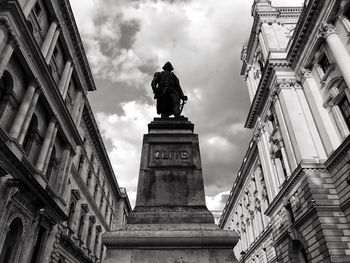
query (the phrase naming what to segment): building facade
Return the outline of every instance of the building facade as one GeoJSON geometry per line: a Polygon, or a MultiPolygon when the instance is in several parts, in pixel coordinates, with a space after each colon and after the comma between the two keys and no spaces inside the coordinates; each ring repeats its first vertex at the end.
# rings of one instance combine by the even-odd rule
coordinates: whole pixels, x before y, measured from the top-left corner
{"type": "Polygon", "coordinates": [[[252,9],[254,20],[249,42],[243,49],[241,57],[243,64],[241,74],[245,77],[251,102],[251,106],[245,126],[253,131],[253,135],[220,220],[220,226],[224,229],[230,229],[238,232],[241,240],[233,250],[240,262],[296,262],[301,263],[350,262],[349,252],[350,244],[350,114],[350,0],[307,0],[302,7],[281,8],[272,6],[269,0],[255,0],[252,9]]]}
{"type": "Polygon", "coordinates": [[[0,0],[0,262],[13,263],[29,262],[34,263],[61,262],[102,262],[106,250],[101,241],[102,233],[116,229],[123,225],[131,209],[125,189],[119,187],[99,131],[87,98],[87,93],[96,89],[70,5],[68,0],[0,0]]]}

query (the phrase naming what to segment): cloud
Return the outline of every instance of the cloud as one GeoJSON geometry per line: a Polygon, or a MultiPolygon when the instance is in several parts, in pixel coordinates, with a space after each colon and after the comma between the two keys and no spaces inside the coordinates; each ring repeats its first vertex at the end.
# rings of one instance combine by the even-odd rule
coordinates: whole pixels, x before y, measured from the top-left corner
{"type": "Polygon", "coordinates": [[[147,132],[147,125],[154,113],[154,109],[148,106],[135,101],[122,104],[123,113],[119,115],[106,113],[97,113],[97,119],[103,138],[111,145],[109,153],[110,159],[118,180],[119,185],[127,188],[128,192],[136,192],[137,183],[141,153],[142,141],[142,137],[138,134],[147,132]]]}
{"type": "Polygon", "coordinates": [[[222,211],[229,196],[230,191],[224,191],[226,192],[222,192],[214,196],[206,196],[206,203],[209,210],[214,211],[222,211]]]}
{"type": "MultiPolygon", "coordinates": [[[[159,71],[162,65],[168,60],[172,62],[185,94],[189,96],[189,103],[185,105],[184,113],[195,125],[195,132],[199,134],[204,179],[209,207],[216,207],[223,193],[230,189],[243,157],[251,136],[251,131],[242,127],[250,107],[246,85],[240,75],[240,52],[243,44],[249,37],[252,21],[250,10],[253,1],[241,0],[184,0],[180,1],[168,0],[70,0],[97,86],[97,91],[88,94],[93,108],[97,113],[97,118],[103,137],[108,145],[109,153],[119,184],[127,187],[131,197],[135,195],[142,141],[142,135],[147,132],[147,124],[156,116],[150,83],[155,71],[159,71]]],[[[287,5],[296,1],[288,0],[274,0],[273,5],[282,2],[287,5]]]]}

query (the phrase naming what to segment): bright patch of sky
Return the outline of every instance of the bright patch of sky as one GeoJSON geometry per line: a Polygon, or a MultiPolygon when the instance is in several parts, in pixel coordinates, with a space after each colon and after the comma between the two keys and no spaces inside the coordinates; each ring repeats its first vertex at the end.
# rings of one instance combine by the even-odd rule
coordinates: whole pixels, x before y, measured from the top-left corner
{"type": "MultiPolygon", "coordinates": [[[[135,198],[143,134],[147,132],[147,125],[156,115],[150,83],[155,71],[159,71],[166,61],[171,61],[179,78],[185,94],[189,96],[189,101],[183,113],[195,124],[195,132],[199,134],[207,204],[210,210],[222,210],[251,138],[251,131],[243,127],[249,108],[248,94],[245,83],[240,75],[240,52],[243,44],[249,37],[252,19],[250,15],[250,9],[253,1],[241,0],[181,0],[177,1],[165,0],[70,0],[98,90],[89,94],[90,101],[96,113],[96,117],[120,186],[126,187],[133,205],[135,198]]],[[[301,6],[301,0],[274,0],[273,5],[301,6]]]]}

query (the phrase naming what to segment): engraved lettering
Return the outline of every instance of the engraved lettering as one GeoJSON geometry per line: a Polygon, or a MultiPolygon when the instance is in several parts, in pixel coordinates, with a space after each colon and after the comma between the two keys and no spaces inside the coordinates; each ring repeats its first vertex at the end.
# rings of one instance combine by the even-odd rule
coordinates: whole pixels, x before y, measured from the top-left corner
{"type": "Polygon", "coordinates": [[[181,159],[188,159],[188,152],[186,151],[182,151],[181,154],[181,159]]]}
{"type": "Polygon", "coordinates": [[[154,154],[154,158],[156,159],[160,159],[160,152],[158,151],[157,150],[154,154]]]}

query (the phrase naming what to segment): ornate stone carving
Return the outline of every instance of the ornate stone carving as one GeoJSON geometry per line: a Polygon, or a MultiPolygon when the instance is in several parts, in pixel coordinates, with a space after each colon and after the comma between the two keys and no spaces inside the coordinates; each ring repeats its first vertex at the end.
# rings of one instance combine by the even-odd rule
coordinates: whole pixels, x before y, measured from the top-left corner
{"type": "Polygon", "coordinates": [[[323,22],[319,28],[318,30],[317,37],[318,38],[326,38],[330,35],[333,34],[337,34],[337,32],[334,26],[334,25],[323,22]]]}
{"type": "Polygon", "coordinates": [[[302,68],[299,69],[298,73],[296,78],[298,82],[302,83],[303,82],[305,78],[310,78],[312,77],[312,73],[311,71],[307,69],[302,67],[302,68]]]}

